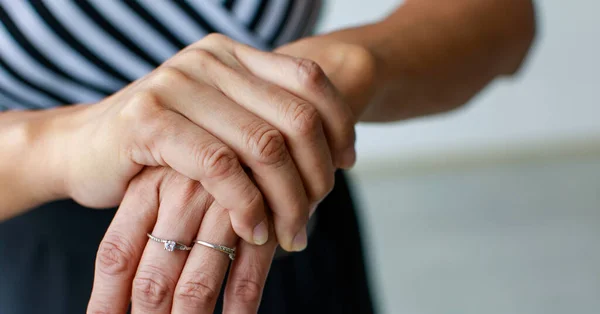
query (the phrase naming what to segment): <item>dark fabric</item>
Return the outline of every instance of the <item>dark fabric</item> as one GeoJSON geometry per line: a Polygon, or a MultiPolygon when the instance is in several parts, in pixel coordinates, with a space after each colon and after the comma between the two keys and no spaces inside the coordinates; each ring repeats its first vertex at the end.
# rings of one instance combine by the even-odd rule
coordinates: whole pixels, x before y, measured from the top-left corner
{"type": "MultiPolygon", "coordinates": [[[[92,286],[95,254],[99,243],[116,210],[94,210],[82,207],[71,201],[61,201],[46,205],[0,224],[0,314],[19,314],[42,313],[48,314],[85,313],[92,286]]],[[[343,174],[338,172],[336,187],[318,208],[316,226],[310,238],[307,250],[284,257],[274,262],[269,275],[259,313],[374,313],[369,293],[362,253],[359,228],[347,183],[343,174]]],[[[215,312],[221,313],[221,298],[215,312]]]]}

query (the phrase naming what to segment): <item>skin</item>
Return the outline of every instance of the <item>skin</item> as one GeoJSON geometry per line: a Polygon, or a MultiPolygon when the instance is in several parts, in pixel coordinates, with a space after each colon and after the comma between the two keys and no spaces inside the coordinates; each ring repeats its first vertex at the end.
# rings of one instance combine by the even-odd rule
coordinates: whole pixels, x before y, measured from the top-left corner
{"type": "MultiPolygon", "coordinates": [[[[94,286],[87,313],[125,313],[131,300],[133,313],[212,313],[229,263],[229,257],[221,252],[196,244],[189,253],[180,251],[170,253],[163,250],[163,245],[152,242],[145,236],[148,231],[159,237],[169,237],[188,244],[197,239],[235,248],[238,238],[232,227],[229,214],[199,182],[188,178],[167,167],[147,167],[132,180],[122,203],[99,248],[96,264],[94,286]]],[[[228,299],[251,301],[252,304],[237,306],[229,302],[229,311],[237,313],[248,313],[256,311],[258,299],[249,295],[250,291],[260,296],[260,288],[249,283],[265,281],[276,243],[272,238],[265,246],[238,246],[237,253],[238,257],[232,264],[230,282],[227,289],[228,299]],[[249,272],[240,268],[249,263],[257,263],[268,266],[249,272]]]]}
{"type": "MultiPolygon", "coordinates": [[[[241,81],[261,82],[300,98],[317,112],[322,132],[310,140],[294,138],[295,143],[322,143],[297,147],[311,147],[318,159],[310,162],[323,166],[329,149],[330,163],[321,173],[332,173],[334,168],[349,166],[354,162],[352,131],[347,126],[359,121],[379,122],[396,121],[449,111],[464,104],[495,78],[515,73],[526,55],[534,37],[535,29],[532,2],[525,0],[408,0],[387,18],[376,23],[301,40],[276,49],[279,54],[254,52],[245,46],[238,54],[220,55],[233,43],[220,37],[220,46],[203,46],[234,74],[243,70],[252,74],[241,81]],[[251,58],[253,62],[244,62],[242,58],[251,58]],[[341,124],[343,132],[335,128],[341,124]]],[[[95,176],[119,188],[98,199],[86,198],[86,189],[74,191],[74,186],[84,186],[90,173],[65,170],[63,160],[80,161],[62,156],[74,142],[85,146],[91,134],[98,135],[108,128],[120,136],[130,134],[134,130],[118,129],[113,118],[103,126],[90,127],[78,140],[65,135],[93,120],[117,112],[116,117],[127,117],[124,125],[138,123],[147,111],[135,107],[129,112],[109,102],[132,105],[136,92],[121,92],[97,106],[64,108],[39,112],[0,113],[0,141],[8,147],[0,152],[0,165],[12,165],[0,168],[0,197],[6,201],[0,209],[3,217],[9,217],[56,198],[71,197],[88,206],[122,203],[100,247],[93,293],[88,312],[98,312],[123,309],[131,293],[135,312],[186,312],[185,307],[197,307],[199,313],[211,313],[227,262],[225,254],[195,246],[186,261],[186,252],[171,253],[163,251],[161,245],[147,240],[145,233],[150,231],[171,239],[178,231],[181,241],[190,241],[197,237],[223,244],[236,243],[236,212],[245,212],[218,198],[217,185],[205,184],[202,169],[189,170],[193,162],[165,162],[160,156],[168,151],[128,154],[130,165],[117,180],[102,171],[95,176]],[[193,221],[179,229],[167,228],[182,217],[193,221]],[[168,280],[164,270],[171,267],[170,272],[182,275],[168,280]],[[223,207],[228,209],[231,229],[217,229],[228,225],[223,207]],[[196,272],[200,265],[212,271],[196,272]],[[144,210],[139,209],[139,203],[149,202],[144,210]],[[139,222],[140,228],[131,228],[133,222],[139,222]],[[39,156],[48,156],[41,164],[39,156]]],[[[238,243],[238,257],[234,263],[226,286],[225,313],[256,313],[277,241],[272,237],[262,246],[252,245],[252,222],[237,232],[246,240],[238,243]]],[[[278,175],[260,171],[234,142],[215,134],[232,151],[239,164],[250,168],[258,190],[262,193],[275,218],[269,221],[282,246],[293,250],[294,235],[277,226],[277,217],[291,211],[269,199],[267,186],[283,187],[290,199],[303,205],[290,205],[302,218],[295,226],[302,226],[309,214],[303,209],[318,202],[306,188],[311,178],[301,170],[311,167],[299,164],[300,155],[294,155],[294,148],[287,151],[294,163],[278,175]],[[285,173],[297,173],[302,182],[287,186],[285,173]]],[[[231,94],[236,90],[225,90],[225,84],[212,83],[234,103],[261,118],[280,133],[287,147],[292,141],[285,128],[262,110],[258,113],[231,94]]],[[[87,166],[113,170],[119,163],[104,159],[87,166]]],[[[125,89],[132,91],[147,83],[157,89],[170,80],[146,83],[143,79],[125,89]]],[[[173,111],[196,121],[182,112],[185,108],[173,111]]],[[[251,212],[266,212],[257,205],[251,212]]],[[[244,97],[251,90],[242,88],[244,97]]],[[[240,173],[240,181],[248,182],[240,173]]]]}
{"type": "MultiPolygon", "coordinates": [[[[121,202],[129,181],[146,166],[165,166],[201,183],[231,215],[234,230],[247,241],[260,245],[267,241],[269,223],[265,206],[271,210],[276,236],[282,247],[290,252],[304,249],[307,243],[306,226],[310,208],[326,196],[333,187],[335,167],[350,167],[354,161],[354,134],[352,113],[327,78],[314,62],[260,51],[235,42],[225,36],[213,34],[186,48],[149,74],[96,104],[33,113],[23,112],[2,115],[9,127],[11,122],[25,128],[22,132],[29,147],[41,147],[40,156],[48,156],[49,169],[41,169],[42,176],[51,179],[53,184],[43,183],[45,188],[53,188],[51,197],[69,197],[86,206],[96,208],[115,207],[121,202]],[[278,63],[277,67],[258,68],[253,64],[278,63]],[[319,116],[333,117],[324,122],[319,116]]],[[[48,199],[28,199],[18,185],[16,193],[7,195],[8,202],[1,204],[2,219],[17,214],[25,207],[48,201],[48,199]]],[[[28,172],[21,175],[34,182],[33,173],[28,172]]],[[[27,170],[33,160],[15,170],[27,170]]],[[[10,143],[19,142],[19,137],[5,140],[10,143]]],[[[15,153],[8,149],[6,158],[15,153]]],[[[13,137],[9,131],[2,134],[13,137]]]]}

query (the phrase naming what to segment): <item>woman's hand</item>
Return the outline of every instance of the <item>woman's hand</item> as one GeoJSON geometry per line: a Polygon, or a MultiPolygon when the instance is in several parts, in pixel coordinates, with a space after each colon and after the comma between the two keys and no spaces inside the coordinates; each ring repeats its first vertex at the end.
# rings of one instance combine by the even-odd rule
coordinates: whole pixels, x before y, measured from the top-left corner
{"type": "Polygon", "coordinates": [[[225,294],[226,302],[224,308],[226,313],[256,313],[277,242],[272,238],[266,245],[256,246],[240,241],[232,228],[228,211],[218,204],[201,184],[165,167],[147,167],[133,179],[117,212],[100,245],[97,255],[93,291],[88,307],[88,313],[125,313],[131,300],[133,313],[212,313],[230,260],[227,254],[201,245],[193,245],[191,252],[176,250],[171,252],[164,250],[164,244],[152,241],[147,237],[147,233],[163,239],[173,240],[191,246],[195,239],[232,248],[237,247],[236,257],[231,267],[225,294]]]}
{"type": "Polygon", "coordinates": [[[303,249],[306,245],[306,228],[309,212],[333,187],[335,167],[350,167],[354,162],[354,119],[352,113],[318,65],[312,61],[259,51],[231,40],[221,35],[211,35],[180,52],[150,74],[97,104],[76,110],[66,124],[70,126],[65,147],[66,184],[69,196],[84,205],[92,207],[116,206],[120,202],[131,179],[146,166],[165,166],[201,183],[217,202],[230,211],[234,231],[248,242],[263,244],[268,236],[265,203],[272,210],[277,239],[283,248],[289,251],[303,249]],[[243,167],[248,167],[252,175],[252,181],[243,167]]]}
{"type": "Polygon", "coordinates": [[[314,61],[319,65],[350,107],[357,122],[361,116],[376,99],[376,95],[378,84],[377,71],[378,61],[375,55],[367,47],[354,43],[343,36],[343,32],[334,33],[304,38],[277,48],[276,52],[282,54],[314,61]]]}

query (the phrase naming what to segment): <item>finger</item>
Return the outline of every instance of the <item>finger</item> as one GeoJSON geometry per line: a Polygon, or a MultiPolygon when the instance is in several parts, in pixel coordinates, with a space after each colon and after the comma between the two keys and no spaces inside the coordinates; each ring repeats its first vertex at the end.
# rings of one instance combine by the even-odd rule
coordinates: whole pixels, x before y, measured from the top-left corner
{"type": "Polygon", "coordinates": [[[254,246],[243,241],[238,244],[236,258],[231,267],[228,278],[225,290],[224,305],[224,313],[257,313],[259,307],[266,281],[273,259],[277,245],[276,240],[272,239],[263,246],[254,246]]]}
{"type": "Polygon", "coordinates": [[[239,61],[255,75],[267,81],[281,86],[293,93],[315,105],[316,109],[320,113],[333,155],[336,166],[343,168],[349,168],[354,164],[356,157],[354,146],[355,138],[354,126],[356,120],[350,108],[344,101],[318,64],[310,60],[290,57],[284,55],[264,52],[242,44],[235,44],[233,49],[239,61]]]}
{"type": "MultiPolygon", "coordinates": [[[[185,263],[188,252],[176,250],[168,252],[164,243],[158,243],[148,239],[133,282],[132,297],[132,313],[170,313],[175,286],[185,263]]],[[[173,175],[164,179],[160,189],[160,202],[156,224],[151,232],[153,236],[167,240],[172,240],[190,246],[202,219],[203,214],[212,202],[212,197],[204,191],[201,185],[197,182],[180,175],[173,175]]]]}
{"type": "MultiPolygon", "coordinates": [[[[277,236],[283,248],[289,251],[303,249],[306,245],[305,227],[308,220],[308,201],[301,177],[288,151],[284,137],[277,129],[232,101],[210,86],[199,84],[180,70],[173,68],[174,60],[164,65],[189,79],[180,78],[177,91],[165,89],[159,93],[162,103],[171,104],[173,108],[198,125],[211,133],[233,149],[243,163],[251,168],[253,176],[266,201],[268,207],[272,209],[277,227],[277,236]],[[300,241],[296,240],[298,233],[300,241]]],[[[206,73],[216,73],[228,68],[207,52],[194,52],[206,73]]],[[[241,236],[247,233],[238,230],[253,230],[254,225],[248,225],[247,211],[241,211],[234,208],[230,210],[233,228],[241,236]]]]}
{"type": "MultiPolygon", "coordinates": [[[[201,245],[195,244],[188,258],[177,285],[173,302],[172,313],[213,313],[230,260],[227,254],[201,245]]],[[[197,239],[210,243],[234,248],[238,241],[238,237],[233,230],[228,211],[215,201],[204,216],[198,234],[197,239]]]]}
{"type": "Polygon", "coordinates": [[[236,214],[238,224],[237,233],[246,241],[260,245],[264,244],[268,238],[268,224],[263,197],[258,188],[250,179],[240,164],[234,151],[214,136],[201,128],[191,123],[184,117],[172,111],[166,111],[161,120],[168,120],[166,124],[177,127],[162,128],[160,133],[156,134],[150,133],[148,141],[154,142],[161,152],[161,156],[167,165],[190,178],[201,182],[209,193],[221,204],[236,214]],[[194,159],[190,163],[190,155],[194,159]]]}
{"type": "Polygon", "coordinates": [[[310,204],[315,204],[322,200],[332,190],[334,183],[334,167],[328,143],[318,114],[313,105],[276,86],[250,75],[244,78],[240,75],[222,73],[224,77],[215,76],[219,88],[229,97],[246,108],[276,127],[284,136],[291,155],[301,175],[310,204]],[[229,83],[223,82],[226,77],[229,83]]]}
{"type": "MultiPolygon", "coordinates": [[[[281,81],[276,84],[270,83],[256,76],[243,66],[231,53],[232,49],[237,43],[223,36],[219,36],[220,40],[201,41],[187,48],[176,61],[182,70],[198,80],[205,80],[206,72],[199,68],[195,60],[194,49],[205,49],[216,56],[229,67],[211,74],[209,81],[231,99],[277,128],[284,136],[291,155],[302,177],[310,204],[316,204],[324,198],[331,190],[334,184],[334,165],[319,113],[312,104],[280,87],[281,81]],[[226,47],[222,47],[224,43],[230,43],[226,47]]],[[[295,78],[282,78],[288,80],[295,78]]]]}
{"type": "MultiPolygon", "coordinates": [[[[305,100],[296,96],[282,88],[265,81],[248,72],[243,66],[235,64],[235,60],[229,60],[228,67],[215,72],[210,78],[212,83],[228,97],[278,129],[284,137],[291,155],[300,173],[310,203],[315,204],[322,200],[331,190],[334,184],[334,168],[330,151],[319,114],[313,105],[305,100]]],[[[205,73],[193,65],[182,67],[182,70],[200,80],[204,79],[205,73]]],[[[185,58],[192,54],[191,50],[186,54],[182,55],[180,62],[187,64],[195,64],[185,58]]]]}
{"type": "Polygon", "coordinates": [[[144,172],[132,180],[121,204],[99,247],[96,258],[93,288],[87,311],[89,313],[125,313],[130,302],[131,290],[131,284],[144,248],[147,242],[146,232],[154,225],[158,208],[158,197],[156,188],[158,184],[160,171],[144,172]]]}

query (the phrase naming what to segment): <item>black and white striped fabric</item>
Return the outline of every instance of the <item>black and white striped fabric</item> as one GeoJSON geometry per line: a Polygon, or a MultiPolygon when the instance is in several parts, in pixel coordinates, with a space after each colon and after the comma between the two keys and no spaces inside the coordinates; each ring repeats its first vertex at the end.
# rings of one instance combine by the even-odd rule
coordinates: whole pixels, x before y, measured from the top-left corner
{"type": "Polygon", "coordinates": [[[317,20],[321,0],[0,0],[0,111],[11,109],[40,109],[69,104],[94,102],[116,91],[128,83],[144,75],[182,48],[213,32],[225,34],[237,40],[262,49],[269,49],[307,34],[317,20]]]}

